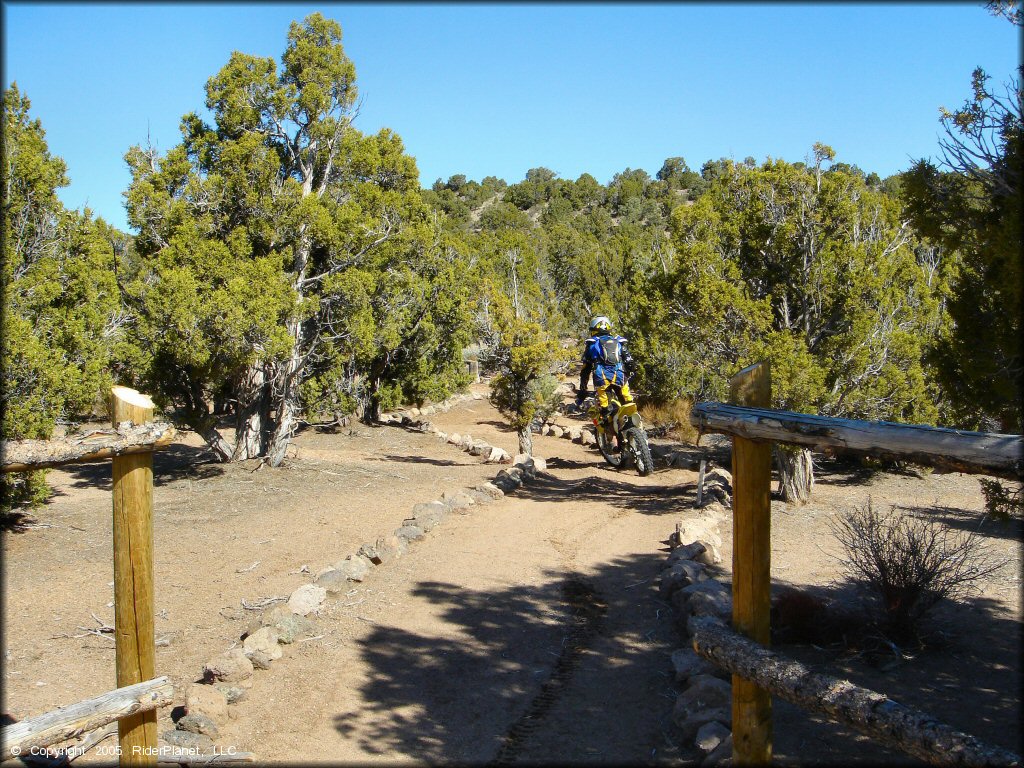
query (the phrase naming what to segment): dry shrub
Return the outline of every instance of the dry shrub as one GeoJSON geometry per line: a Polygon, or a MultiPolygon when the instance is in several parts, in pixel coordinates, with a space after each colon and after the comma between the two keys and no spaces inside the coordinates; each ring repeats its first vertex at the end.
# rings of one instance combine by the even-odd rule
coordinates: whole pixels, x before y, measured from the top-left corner
{"type": "Polygon", "coordinates": [[[885,626],[896,634],[904,637],[918,634],[920,620],[943,599],[963,599],[977,590],[977,582],[1002,567],[1006,561],[997,561],[984,548],[982,539],[974,532],[956,533],[935,519],[913,517],[905,511],[892,507],[886,515],[873,508],[870,498],[866,506],[856,508],[838,516],[830,524],[833,533],[843,546],[844,554],[837,557],[847,577],[877,599],[885,626]]]}
{"type": "Polygon", "coordinates": [[[673,401],[658,404],[652,403],[644,403],[640,408],[641,416],[649,433],[660,434],[685,443],[695,443],[698,435],[696,430],[689,422],[692,403],[688,398],[679,398],[673,401]]]}

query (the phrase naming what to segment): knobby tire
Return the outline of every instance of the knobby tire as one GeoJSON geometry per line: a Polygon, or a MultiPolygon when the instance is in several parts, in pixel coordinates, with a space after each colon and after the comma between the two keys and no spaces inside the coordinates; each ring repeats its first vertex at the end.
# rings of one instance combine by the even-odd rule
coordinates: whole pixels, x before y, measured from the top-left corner
{"type": "Polygon", "coordinates": [[[646,435],[642,429],[635,427],[631,427],[625,431],[623,437],[631,452],[639,476],[648,476],[653,470],[653,462],[648,441],[646,435]]]}

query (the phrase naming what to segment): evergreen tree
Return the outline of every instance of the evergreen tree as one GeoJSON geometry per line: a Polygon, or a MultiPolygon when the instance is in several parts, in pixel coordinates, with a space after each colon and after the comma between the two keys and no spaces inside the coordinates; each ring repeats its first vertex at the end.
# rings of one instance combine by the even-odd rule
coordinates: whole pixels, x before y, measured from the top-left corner
{"type": "MultiPolygon", "coordinates": [[[[827,171],[823,165],[835,156],[830,147],[817,144],[812,166],[769,160],[758,168],[728,163],[710,175],[709,188],[694,205],[677,207],[672,222],[677,265],[670,274],[653,279],[651,297],[637,314],[642,331],[635,353],[643,361],[645,381],[663,392],[684,390],[701,399],[724,399],[729,375],[766,356],[773,362],[773,407],[845,417],[932,424],[938,414],[922,361],[926,343],[941,323],[943,285],[921,260],[909,222],[901,220],[899,202],[867,187],[863,175],[840,169],[827,171]]],[[[787,500],[805,501],[813,481],[809,453],[795,450],[777,456],[787,500]]]]}
{"type": "MultiPolygon", "coordinates": [[[[3,95],[3,298],[0,411],[3,439],[49,439],[58,420],[70,421],[106,408],[104,396],[112,382],[111,367],[117,357],[131,354],[124,344],[124,331],[131,318],[121,305],[114,274],[114,248],[124,248],[125,236],[100,220],[94,220],[90,211],[66,211],[55,192],[68,183],[64,161],[50,154],[41,122],[30,117],[30,100],[13,84],[3,95]]],[[[37,501],[48,493],[42,472],[2,478],[11,502],[21,499],[37,501]]]]}
{"type": "Polygon", "coordinates": [[[973,96],[958,111],[941,110],[946,137],[940,142],[944,159],[938,164],[920,159],[902,179],[909,213],[917,229],[935,242],[944,261],[962,262],[948,310],[954,323],[935,351],[934,358],[943,387],[958,405],[961,426],[1018,433],[1024,428],[1020,407],[1024,369],[1021,352],[1022,275],[1022,163],[1022,92],[1020,79],[1007,83],[1004,95],[994,92],[984,71],[978,68],[972,76],[973,96]]]}
{"type": "Polygon", "coordinates": [[[163,400],[178,405],[224,459],[264,456],[274,467],[283,461],[288,443],[304,414],[350,408],[359,402],[372,417],[397,386],[407,392],[437,391],[417,378],[442,377],[450,387],[460,362],[452,349],[467,321],[462,302],[438,301],[438,286],[429,283],[453,278],[418,186],[418,171],[398,136],[387,129],[365,136],[352,126],[356,96],[355,67],[342,50],[340,26],[317,13],[291,25],[281,63],[236,52],[206,86],[206,105],[215,118],[212,127],[191,113],[182,120],[183,142],[161,159],[136,146],[126,156],[134,178],[127,194],[130,223],[140,231],[136,243],[142,262],[132,289],[146,318],[143,331],[156,350],[149,375],[163,400]],[[213,428],[211,403],[225,388],[236,406],[236,443],[229,447],[213,428]],[[421,354],[428,363],[411,364],[421,354]]]}

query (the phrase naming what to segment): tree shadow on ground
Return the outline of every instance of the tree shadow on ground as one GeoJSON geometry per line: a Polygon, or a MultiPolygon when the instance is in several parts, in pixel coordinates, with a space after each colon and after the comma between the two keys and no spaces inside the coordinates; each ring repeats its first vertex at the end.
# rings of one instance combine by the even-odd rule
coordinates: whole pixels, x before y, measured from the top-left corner
{"type": "Polygon", "coordinates": [[[676,483],[652,485],[631,482],[628,474],[605,465],[609,471],[609,477],[587,477],[577,480],[563,480],[545,472],[539,472],[534,479],[517,490],[516,497],[552,504],[592,501],[611,504],[619,508],[646,515],[673,515],[688,507],[692,507],[696,497],[696,483],[676,483]]]}
{"type": "MultiPolygon", "coordinates": [[[[454,583],[419,582],[412,593],[433,606],[446,627],[443,635],[401,626],[379,626],[357,643],[371,673],[361,686],[362,703],[352,711],[335,713],[335,727],[344,737],[356,739],[369,755],[410,757],[427,763],[654,764],[664,761],[696,765],[702,755],[683,742],[671,719],[672,704],[682,687],[673,682],[668,654],[687,645],[673,610],[657,596],[657,576],[664,565],[665,551],[645,555],[615,558],[586,575],[549,568],[539,583],[506,585],[476,591],[454,583]]],[[[1020,624],[996,602],[981,598],[941,606],[925,627],[932,641],[923,648],[906,642],[898,646],[799,641],[779,630],[773,649],[817,672],[852,681],[994,745],[1020,752],[1020,624]]],[[[773,753],[778,765],[925,765],[904,752],[776,697],[773,701],[773,753]]],[[[861,600],[853,584],[811,585],[776,580],[772,594],[797,591],[849,613],[861,600]]]]}
{"type": "Polygon", "coordinates": [[[0,532],[7,533],[14,533],[18,534],[25,533],[33,528],[38,526],[38,520],[34,513],[39,510],[27,507],[20,507],[0,512],[0,532]]]}
{"type": "Polygon", "coordinates": [[[668,655],[682,644],[669,606],[657,598],[656,579],[664,553],[618,558],[585,575],[557,569],[544,570],[540,583],[516,584],[477,591],[453,583],[419,582],[412,594],[431,605],[445,624],[443,636],[396,626],[379,626],[358,643],[371,671],[361,690],[363,702],[356,711],[335,714],[335,727],[344,736],[357,739],[368,754],[411,757],[429,763],[536,762],[550,764],[605,762],[635,764],[697,758],[697,750],[679,751],[670,715],[676,694],[668,655]],[[648,715],[629,716],[631,706],[648,715]]]}
{"type": "Polygon", "coordinates": [[[855,455],[842,455],[830,456],[813,452],[814,474],[815,483],[838,486],[850,486],[869,485],[873,479],[883,474],[921,479],[922,475],[919,470],[890,463],[867,464],[863,463],[863,457],[855,455]]]}
{"type": "MultiPolygon", "coordinates": [[[[885,695],[901,704],[924,712],[955,729],[973,735],[984,742],[1020,753],[1021,689],[1020,661],[1021,643],[1020,623],[996,601],[982,597],[940,604],[920,623],[918,638],[900,638],[885,629],[877,611],[856,584],[843,581],[824,586],[773,580],[772,650],[819,673],[846,680],[885,695]]],[[[816,764],[873,764],[926,765],[923,761],[809,710],[775,697],[773,701],[774,754],[782,761],[813,759],[816,764]]]]}
{"type": "MultiPolygon", "coordinates": [[[[223,475],[225,471],[225,465],[215,459],[208,447],[196,447],[175,443],[155,451],[153,458],[153,468],[154,484],[159,485],[167,484],[186,479],[197,480],[209,479],[223,475]]],[[[112,459],[105,459],[96,462],[85,464],[68,464],[59,469],[72,477],[70,485],[75,488],[98,488],[109,491],[112,486],[112,459]]],[[[57,491],[50,498],[46,503],[64,495],[57,491]]]]}
{"type": "Polygon", "coordinates": [[[922,517],[940,522],[950,528],[984,537],[1019,541],[1024,539],[1024,521],[1018,518],[1012,518],[1008,520],[997,520],[987,515],[984,511],[965,509],[960,507],[929,505],[925,506],[900,506],[899,509],[922,517]]]}
{"type": "Polygon", "coordinates": [[[813,453],[814,481],[823,485],[848,486],[867,485],[881,471],[877,468],[867,467],[854,460],[846,458],[831,457],[813,453]]]}
{"type": "Polygon", "coordinates": [[[434,459],[421,456],[411,455],[395,455],[390,455],[369,457],[366,461],[383,461],[420,464],[429,464],[439,466],[461,466],[469,462],[460,462],[444,459],[434,459]]]}
{"type": "Polygon", "coordinates": [[[593,467],[593,462],[589,461],[579,461],[571,459],[567,459],[557,456],[553,456],[544,460],[549,469],[581,469],[593,467]]]}

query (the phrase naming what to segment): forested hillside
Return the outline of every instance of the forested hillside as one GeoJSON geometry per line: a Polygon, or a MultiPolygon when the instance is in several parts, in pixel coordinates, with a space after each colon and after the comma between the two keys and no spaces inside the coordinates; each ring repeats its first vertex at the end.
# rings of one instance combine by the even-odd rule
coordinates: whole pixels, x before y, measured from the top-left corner
{"type": "MultiPolygon", "coordinates": [[[[64,162],[49,153],[43,128],[15,83],[4,92],[3,438],[47,438],[57,424],[104,413],[104,394],[113,381],[149,392],[169,416],[200,433],[223,461],[263,457],[276,467],[297,427],[350,415],[369,421],[394,404],[439,400],[468,383],[462,350],[474,343],[512,407],[506,411],[521,430],[551,390],[551,373],[566,371],[594,314],[606,314],[629,340],[641,368],[634,386],[652,404],[723,398],[728,377],[758,358],[772,360],[775,407],[840,416],[1020,432],[1021,90],[1016,80],[999,96],[984,72],[964,73],[966,105],[944,116],[943,162],[920,161],[889,179],[843,162],[842,148],[816,143],[803,158],[707,159],[695,171],[682,156],[669,157],[655,174],[627,167],[604,184],[588,173],[570,180],[545,167],[531,168],[520,181],[454,175],[423,190],[416,163],[394,130],[363,134],[356,118],[356,64],[345,55],[340,25],[316,13],[290,26],[280,60],[236,53],[197,90],[196,111],[182,117],[180,142],[163,154],[143,145],[124,148],[132,179],[125,195],[131,233],[120,232],[85,211],[66,211],[55,192],[68,182],[64,162]]],[[[42,479],[24,475],[8,482],[9,502],[45,495],[42,479]]],[[[797,473],[805,457],[794,453],[779,465],[797,473]]]]}

